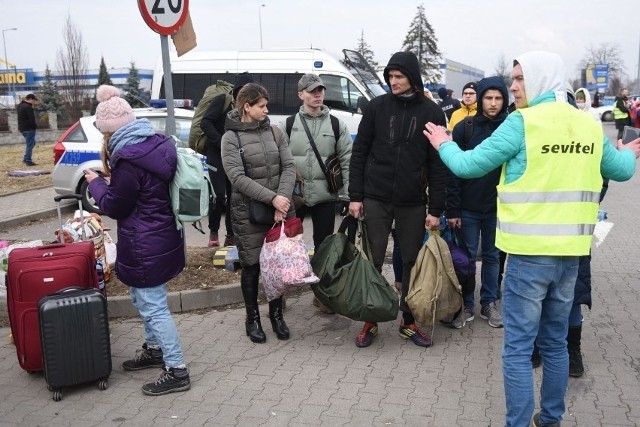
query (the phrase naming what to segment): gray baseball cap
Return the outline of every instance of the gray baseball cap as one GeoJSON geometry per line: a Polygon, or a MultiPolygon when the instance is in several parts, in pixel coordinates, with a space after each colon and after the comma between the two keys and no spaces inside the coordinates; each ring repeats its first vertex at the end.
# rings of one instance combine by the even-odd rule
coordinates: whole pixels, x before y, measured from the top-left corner
{"type": "Polygon", "coordinates": [[[326,89],[326,87],[320,77],[314,74],[304,74],[301,78],[298,83],[298,91],[308,91],[310,92],[314,90],[318,87],[322,87],[326,89]]]}

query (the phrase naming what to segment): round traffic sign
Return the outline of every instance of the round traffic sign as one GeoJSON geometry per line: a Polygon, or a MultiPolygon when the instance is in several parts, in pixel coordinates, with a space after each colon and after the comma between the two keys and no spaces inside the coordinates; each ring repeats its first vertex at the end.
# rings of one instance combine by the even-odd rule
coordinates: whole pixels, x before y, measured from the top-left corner
{"type": "Polygon", "coordinates": [[[187,17],[189,0],[138,0],[138,4],[142,17],[150,28],[162,35],[172,35],[181,27],[187,17]]]}

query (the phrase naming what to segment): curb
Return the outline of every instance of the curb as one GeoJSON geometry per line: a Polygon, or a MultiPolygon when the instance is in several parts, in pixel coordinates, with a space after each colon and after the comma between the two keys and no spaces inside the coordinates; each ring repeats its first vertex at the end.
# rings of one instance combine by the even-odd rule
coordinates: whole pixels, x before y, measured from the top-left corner
{"type": "MultiPolygon", "coordinates": [[[[172,313],[179,313],[202,309],[214,308],[243,302],[243,299],[239,282],[235,283],[216,286],[215,288],[207,289],[188,290],[176,292],[169,292],[167,298],[169,308],[172,313]]],[[[115,296],[113,297],[107,297],[108,313],[108,318],[129,317],[139,317],[138,311],[133,305],[129,296],[115,296]]],[[[6,297],[0,301],[0,313],[8,314],[6,297]]]]}
{"type": "MultiPolygon", "coordinates": [[[[46,209],[17,216],[12,218],[2,219],[0,221],[0,228],[8,228],[17,226],[22,225],[30,221],[37,220],[50,217],[56,215],[57,211],[56,207],[46,209]]],[[[65,213],[69,212],[73,212],[78,205],[74,203],[70,203],[68,204],[61,204],[61,212],[65,213]]]]}

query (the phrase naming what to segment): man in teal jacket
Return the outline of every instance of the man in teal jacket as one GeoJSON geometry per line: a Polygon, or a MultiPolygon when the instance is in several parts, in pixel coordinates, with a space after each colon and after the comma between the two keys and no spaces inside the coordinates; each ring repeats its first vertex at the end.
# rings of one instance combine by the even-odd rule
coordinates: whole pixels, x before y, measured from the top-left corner
{"type": "Polygon", "coordinates": [[[447,130],[432,123],[426,123],[424,133],[452,172],[462,178],[478,178],[504,164],[498,192],[498,220],[496,245],[509,254],[504,282],[503,305],[504,332],[503,353],[503,372],[507,411],[506,426],[528,426],[534,411],[533,376],[530,359],[536,333],[544,364],[540,403],[541,411],[532,418],[536,426],[559,426],[565,409],[564,400],[568,375],[568,356],[566,348],[566,337],[579,256],[589,252],[591,235],[596,221],[599,175],[618,181],[628,180],[635,171],[636,158],[640,155],[640,137],[625,146],[619,143],[616,150],[591,118],[569,106],[566,101],[564,65],[558,55],[546,52],[529,52],[514,59],[512,90],[517,108],[492,135],[474,149],[462,152],[456,144],[446,144],[452,140],[447,130]]]}

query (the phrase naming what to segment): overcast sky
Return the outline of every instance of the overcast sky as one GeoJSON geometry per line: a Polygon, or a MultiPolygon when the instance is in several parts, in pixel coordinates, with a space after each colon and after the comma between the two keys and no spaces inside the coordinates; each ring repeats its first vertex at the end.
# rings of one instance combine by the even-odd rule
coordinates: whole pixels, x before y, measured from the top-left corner
{"type": "MultiPolygon", "coordinates": [[[[485,70],[485,75],[492,75],[501,53],[509,62],[517,54],[536,49],[551,50],[563,56],[570,77],[578,77],[577,66],[585,54],[586,46],[612,42],[619,46],[627,74],[635,78],[637,72],[640,28],[637,22],[638,8],[629,0],[491,0],[485,1],[455,0],[396,0],[392,1],[372,0],[190,0],[190,9],[198,44],[197,50],[253,49],[260,48],[259,13],[262,21],[262,40],[264,48],[315,47],[338,53],[344,48],[354,48],[362,30],[379,63],[386,63],[392,53],[399,50],[419,4],[424,4],[428,19],[434,30],[444,57],[485,70]]],[[[56,53],[63,45],[62,34],[67,13],[81,31],[90,59],[89,68],[97,69],[102,54],[109,68],[125,68],[134,60],[138,68],[153,68],[160,54],[160,37],[144,24],[135,0],[1,0],[0,29],[18,27],[18,31],[5,31],[6,57],[19,68],[31,68],[37,71],[44,70],[46,64],[55,69],[56,53]]],[[[163,5],[169,0],[159,0],[163,5]]]]}

